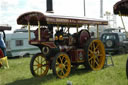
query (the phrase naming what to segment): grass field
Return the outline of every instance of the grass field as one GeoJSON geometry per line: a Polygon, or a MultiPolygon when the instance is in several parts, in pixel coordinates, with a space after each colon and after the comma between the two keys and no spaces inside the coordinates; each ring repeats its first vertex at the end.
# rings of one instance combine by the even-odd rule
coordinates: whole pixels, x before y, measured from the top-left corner
{"type": "Polygon", "coordinates": [[[73,85],[128,85],[128,80],[126,78],[126,60],[128,55],[120,55],[118,56],[113,56],[114,66],[110,66],[103,69],[99,71],[92,71],[88,72],[88,71],[82,68],[82,66],[75,70],[72,70],[69,76],[69,77],[63,79],[59,79],[57,78],[53,75],[51,69],[49,72],[46,77],[40,78],[35,78],[31,75],[29,66],[30,60],[32,58],[27,58],[13,59],[9,60],[10,69],[5,69],[1,68],[0,71],[0,85],[67,85],[67,81],[71,81],[73,85]]]}

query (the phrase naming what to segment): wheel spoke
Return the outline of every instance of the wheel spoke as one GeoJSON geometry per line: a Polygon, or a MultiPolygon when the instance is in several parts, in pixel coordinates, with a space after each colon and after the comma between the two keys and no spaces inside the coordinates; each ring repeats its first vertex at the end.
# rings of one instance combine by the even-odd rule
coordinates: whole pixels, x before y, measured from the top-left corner
{"type": "Polygon", "coordinates": [[[36,71],[40,68],[38,66],[34,71],[36,71]]]}
{"type": "Polygon", "coordinates": [[[60,58],[61,63],[63,63],[63,60],[65,55],[62,55],[60,58]]]}
{"type": "Polygon", "coordinates": [[[64,65],[67,65],[68,63],[67,59],[66,61],[65,59],[64,65]]]}
{"type": "Polygon", "coordinates": [[[48,66],[48,64],[44,64],[40,67],[44,67],[48,66]]]}
{"type": "Polygon", "coordinates": [[[65,68],[66,66],[63,68],[67,73],[67,69],[65,68]]]}
{"type": "Polygon", "coordinates": [[[41,65],[45,60],[46,62],[45,58],[44,61],[41,57],[41,65]]]}
{"type": "Polygon", "coordinates": [[[95,67],[95,58],[93,61],[93,67],[95,67]]]}
{"type": "Polygon", "coordinates": [[[39,60],[38,62],[35,58],[35,60],[39,65],[39,60]]]}
{"type": "Polygon", "coordinates": [[[99,57],[100,55],[100,57],[104,55],[102,54],[98,54],[99,57]]]}
{"type": "Polygon", "coordinates": [[[38,67],[37,74],[38,76],[39,70],[39,69],[38,67]]]}
{"type": "Polygon", "coordinates": [[[93,56],[91,56],[91,59],[90,57],[88,61],[92,60],[93,58],[93,56]]]}
{"type": "Polygon", "coordinates": [[[42,71],[45,71],[43,67],[41,67],[42,71]]]}
{"type": "Polygon", "coordinates": [[[93,50],[93,42],[90,46],[90,49],[93,50]]]}
{"type": "Polygon", "coordinates": [[[32,65],[35,66],[39,66],[37,65],[32,65]]]}
{"type": "Polygon", "coordinates": [[[39,59],[40,61],[39,57],[41,56],[38,56],[38,61],[40,64],[39,59]]]}
{"type": "Polygon", "coordinates": [[[93,64],[93,60],[91,60],[90,62],[91,66],[93,64]]]}
{"type": "Polygon", "coordinates": [[[89,52],[92,53],[93,53],[93,51],[89,49],[89,52]]]}
{"type": "Polygon", "coordinates": [[[96,59],[98,63],[99,61],[99,59],[97,55],[96,59]]]}
{"type": "Polygon", "coordinates": [[[42,70],[42,66],[41,68],[41,72],[40,70],[41,74],[43,73],[42,70]]]}
{"type": "Polygon", "coordinates": [[[99,65],[99,64],[96,60],[95,62],[97,65],[98,67],[99,65]]]}
{"type": "Polygon", "coordinates": [[[65,55],[62,55],[62,62],[63,60],[65,55]]]}
{"type": "Polygon", "coordinates": [[[95,43],[93,43],[93,50],[95,53],[95,43]]]}
{"type": "Polygon", "coordinates": [[[60,60],[60,63],[62,63],[62,60],[60,55],[58,59],[60,60]]]}
{"type": "Polygon", "coordinates": [[[96,50],[100,45],[99,44],[95,47],[95,52],[96,50]]]}
{"type": "Polygon", "coordinates": [[[41,59],[40,58],[41,61],[41,65],[42,63],[42,56],[41,59]]]}
{"type": "Polygon", "coordinates": [[[61,69],[62,75],[64,75],[64,73],[63,69],[61,69]]]}

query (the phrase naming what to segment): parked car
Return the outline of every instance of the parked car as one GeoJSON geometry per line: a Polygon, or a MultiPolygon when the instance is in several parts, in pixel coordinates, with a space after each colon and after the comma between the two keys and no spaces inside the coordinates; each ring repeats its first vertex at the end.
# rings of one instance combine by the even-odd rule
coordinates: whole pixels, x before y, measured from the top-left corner
{"type": "Polygon", "coordinates": [[[116,53],[126,53],[128,50],[128,39],[126,37],[125,33],[122,33],[118,32],[116,33],[103,33],[101,36],[101,40],[104,44],[106,52],[107,53],[111,52],[116,53]]]}

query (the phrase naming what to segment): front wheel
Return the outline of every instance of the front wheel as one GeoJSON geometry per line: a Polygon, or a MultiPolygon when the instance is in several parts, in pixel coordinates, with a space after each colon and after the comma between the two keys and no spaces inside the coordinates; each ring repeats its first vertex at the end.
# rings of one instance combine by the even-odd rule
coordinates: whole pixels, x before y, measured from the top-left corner
{"type": "Polygon", "coordinates": [[[33,76],[41,77],[46,75],[47,74],[49,69],[49,65],[48,61],[47,61],[45,56],[43,54],[39,53],[35,55],[34,55],[31,60],[30,65],[30,69],[33,76]]]}
{"type": "Polygon", "coordinates": [[[71,68],[71,63],[69,57],[66,53],[62,52],[58,53],[54,58],[52,64],[52,68],[53,72],[56,76],[60,78],[64,78],[68,76],[70,74],[71,68]]]}

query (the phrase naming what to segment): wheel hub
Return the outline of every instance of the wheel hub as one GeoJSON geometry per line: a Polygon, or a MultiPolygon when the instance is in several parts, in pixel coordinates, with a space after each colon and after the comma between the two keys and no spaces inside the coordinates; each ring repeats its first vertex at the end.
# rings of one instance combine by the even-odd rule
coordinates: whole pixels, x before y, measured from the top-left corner
{"type": "Polygon", "coordinates": [[[59,64],[59,68],[61,68],[61,69],[65,67],[65,65],[63,64],[59,64]]]}
{"type": "Polygon", "coordinates": [[[96,59],[98,56],[98,55],[95,51],[94,55],[96,59]]]}
{"type": "Polygon", "coordinates": [[[39,69],[40,68],[42,67],[42,64],[39,64],[37,65],[39,69]]]}

